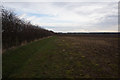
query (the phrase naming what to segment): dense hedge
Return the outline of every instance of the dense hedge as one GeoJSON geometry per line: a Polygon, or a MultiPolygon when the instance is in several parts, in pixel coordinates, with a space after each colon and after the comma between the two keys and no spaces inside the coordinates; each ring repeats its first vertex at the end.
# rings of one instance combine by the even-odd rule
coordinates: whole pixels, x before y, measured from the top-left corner
{"type": "Polygon", "coordinates": [[[40,38],[50,36],[54,34],[52,31],[49,31],[40,27],[40,26],[33,25],[29,22],[22,20],[17,17],[13,11],[7,10],[3,8],[2,9],[1,13],[2,11],[2,43],[3,49],[7,49],[13,47],[11,46],[16,46],[20,45],[25,42],[30,42],[40,38]]]}

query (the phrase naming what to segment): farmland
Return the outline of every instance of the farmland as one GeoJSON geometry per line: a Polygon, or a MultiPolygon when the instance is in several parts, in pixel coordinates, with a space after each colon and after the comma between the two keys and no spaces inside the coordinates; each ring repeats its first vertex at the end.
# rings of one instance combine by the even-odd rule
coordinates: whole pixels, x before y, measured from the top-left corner
{"type": "Polygon", "coordinates": [[[3,53],[3,78],[7,78],[5,77],[12,78],[117,78],[118,76],[118,38],[116,34],[95,34],[97,35],[91,34],[82,34],[78,35],[61,35],[53,36],[49,38],[47,38],[29,43],[25,45],[18,47],[14,49],[9,50],[3,53]]]}

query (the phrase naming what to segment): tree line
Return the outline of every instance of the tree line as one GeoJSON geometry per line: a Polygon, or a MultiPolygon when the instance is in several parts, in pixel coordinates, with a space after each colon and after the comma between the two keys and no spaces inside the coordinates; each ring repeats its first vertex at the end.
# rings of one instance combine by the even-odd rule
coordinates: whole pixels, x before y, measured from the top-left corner
{"type": "Polygon", "coordinates": [[[27,43],[35,40],[38,39],[49,36],[53,35],[54,33],[55,32],[44,29],[39,26],[31,24],[29,21],[26,21],[19,18],[17,16],[13,11],[5,9],[6,8],[2,8],[1,13],[2,11],[2,48],[4,49],[8,49],[14,46],[18,46],[22,44],[23,43],[27,42],[27,43]]]}

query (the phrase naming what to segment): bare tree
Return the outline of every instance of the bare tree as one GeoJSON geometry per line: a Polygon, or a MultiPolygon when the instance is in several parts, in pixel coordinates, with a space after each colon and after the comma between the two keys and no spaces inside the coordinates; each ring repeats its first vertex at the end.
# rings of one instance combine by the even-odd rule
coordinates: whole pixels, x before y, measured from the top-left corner
{"type": "Polygon", "coordinates": [[[3,49],[7,49],[13,47],[11,46],[16,46],[20,45],[24,42],[30,42],[36,40],[34,39],[38,39],[44,37],[50,36],[54,34],[54,32],[52,31],[47,30],[40,27],[41,26],[32,25],[30,22],[19,19],[13,11],[7,10],[4,8],[2,8],[2,37],[3,45],[3,49]]]}

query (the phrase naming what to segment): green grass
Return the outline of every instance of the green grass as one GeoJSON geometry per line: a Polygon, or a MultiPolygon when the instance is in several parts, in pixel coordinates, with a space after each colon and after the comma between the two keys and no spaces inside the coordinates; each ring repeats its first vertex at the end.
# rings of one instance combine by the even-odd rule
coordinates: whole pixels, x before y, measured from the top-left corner
{"type": "MultiPolygon", "coordinates": [[[[48,54],[48,52],[52,52],[52,50],[56,48],[55,47],[54,41],[56,37],[52,37],[48,38],[34,42],[28,44],[17,48],[12,50],[9,50],[4,53],[3,54],[3,77],[12,77],[18,75],[23,72],[27,70],[24,68],[31,68],[31,65],[33,65],[33,63],[36,64],[43,63],[44,59],[48,59],[47,58],[51,53],[48,54]],[[40,57],[40,62],[33,62],[36,61],[37,57],[40,57]],[[43,56],[44,55],[46,56],[43,56]]],[[[30,76],[32,77],[31,74],[30,76]]],[[[40,66],[42,66],[41,64],[40,66]]]]}

